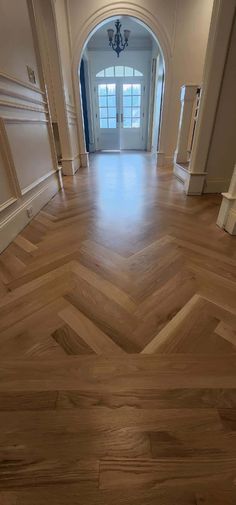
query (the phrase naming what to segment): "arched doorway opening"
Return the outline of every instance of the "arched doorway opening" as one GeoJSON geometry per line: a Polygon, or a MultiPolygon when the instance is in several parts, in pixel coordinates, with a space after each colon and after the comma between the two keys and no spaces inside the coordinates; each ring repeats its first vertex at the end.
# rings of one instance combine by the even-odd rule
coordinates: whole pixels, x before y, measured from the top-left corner
{"type": "MultiPolygon", "coordinates": [[[[79,125],[79,136],[82,156],[86,156],[86,150],[83,106],[81,96],[80,76],[81,64],[88,45],[98,31],[105,27],[108,23],[114,23],[115,20],[122,17],[123,25],[125,29],[125,18],[127,16],[149,34],[158,49],[158,67],[160,74],[157,73],[157,58],[151,58],[149,76],[149,98],[148,111],[146,111],[146,127],[147,135],[145,141],[145,148],[148,150],[158,151],[158,164],[162,165],[162,156],[164,160],[166,136],[166,125],[168,113],[168,100],[171,76],[170,60],[171,62],[169,44],[165,33],[156,20],[147,15],[147,11],[139,7],[132,7],[119,12],[115,8],[110,10],[109,13],[115,12],[113,16],[107,16],[107,13],[97,12],[93,19],[88,20],[78,38],[75,48],[73,62],[73,73],[79,125]],[[159,107],[159,115],[156,106],[157,103],[159,107]],[[150,77],[154,75],[152,84],[150,77]],[[159,99],[159,104],[156,100],[159,99]]],[[[106,66],[105,61],[102,69],[100,67],[100,72],[105,71],[110,67],[115,65],[106,66]]],[[[134,64],[133,69],[138,70],[134,64]]],[[[104,39],[104,45],[108,42],[104,39]]],[[[122,65],[128,67],[131,65],[122,65]]],[[[133,112],[137,114],[137,110],[133,112]]],[[[87,119],[87,127],[89,122],[87,119]]]]}
{"type": "Polygon", "coordinates": [[[131,35],[128,47],[119,56],[110,48],[107,38],[107,29],[113,25],[113,20],[108,21],[96,30],[87,42],[84,48],[80,69],[80,80],[86,147],[88,152],[101,151],[144,150],[157,152],[159,143],[163,88],[164,90],[164,64],[162,54],[159,46],[148,29],[129,16],[123,16],[118,19],[124,27],[130,31],[131,35]]]}

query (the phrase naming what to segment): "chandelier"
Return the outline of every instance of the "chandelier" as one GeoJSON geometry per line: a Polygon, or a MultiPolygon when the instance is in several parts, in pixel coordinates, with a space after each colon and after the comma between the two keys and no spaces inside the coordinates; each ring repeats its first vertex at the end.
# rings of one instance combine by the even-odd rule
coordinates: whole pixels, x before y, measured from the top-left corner
{"type": "Polygon", "coordinates": [[[130,34],[130,30],[124,30],[124,35],[122,35],[121,30],[122,25],[121,24],[119,20],[118,19],[115,23],[116,31],[115,35],[113,29],[109,29],[107,30],[109,42],[109,46],[111,46],[113,50],[117,53],[117,57],[119,57],[120,53],[128,46],[128,42],[130,34]]]}

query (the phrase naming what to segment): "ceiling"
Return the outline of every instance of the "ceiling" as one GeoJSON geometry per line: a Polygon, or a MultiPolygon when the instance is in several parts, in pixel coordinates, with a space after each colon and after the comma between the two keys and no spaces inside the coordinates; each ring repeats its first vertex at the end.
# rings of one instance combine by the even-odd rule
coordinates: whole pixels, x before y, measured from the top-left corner
{"type": "MultiPolygon", "coordinates": [[[[131,31],[129,43],[129,47],[134,48],[140,48],[140,46],[147,48],[149,47],[151,48],[155,42],[153,37],[147,28],[146,28],[134,19],[128,16],[120,16],[119,19],[122,25],[121,31],[123,32],[124,29],[127,29],[131,31]],[[137,46],[137,42],[139,42],[138,47],[137,46]]],[[[115,29],[115,19],[106,23],[93,34],[88,43],[87,48],[91,49],[98,48],[96,49],[104,48],[104,41],[108,41],[107,34],[107,29],[111,28],[115,29]]]]}

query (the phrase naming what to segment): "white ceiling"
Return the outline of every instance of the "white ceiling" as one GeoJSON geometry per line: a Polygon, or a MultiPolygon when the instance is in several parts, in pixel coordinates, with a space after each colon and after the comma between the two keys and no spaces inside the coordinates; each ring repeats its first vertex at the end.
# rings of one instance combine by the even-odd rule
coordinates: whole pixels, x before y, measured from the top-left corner
{"type": "MultiPolygon", "coordinates": [[[[129,47],[133,47],[134,49],[137,44],[137,41],[141,41],[138,45],[138,49],[140,49],[140,45],[151,48],[155,41],[153,37],[149,31],[143,26],[132,18],[127,16],[120,16],[119,19],[122,25],[121,32],[125,29],[127,29],[131,31],[129,42],[129,47]],[[134,44],[131,42],[134,41],[134,44]]],[[[111,28],[115,29],[115,19],[106,23],[93,34],[88,43],[87,47],[88,49],[101,48],[101,42],[106,50],[108,41],[107,33],[107,29],[111,28]]]]}

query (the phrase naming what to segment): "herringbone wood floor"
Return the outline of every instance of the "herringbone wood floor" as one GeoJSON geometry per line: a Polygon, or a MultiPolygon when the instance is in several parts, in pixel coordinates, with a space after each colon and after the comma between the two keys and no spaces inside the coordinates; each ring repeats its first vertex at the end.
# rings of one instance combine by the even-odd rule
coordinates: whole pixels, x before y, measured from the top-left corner
{"type": "Polygon", "coordinates": [[[235,239],[218,229],[215,224],[220,202],[220,196],[186,197],[179,182],[173,178],[171,169],[156,169],[154,160],[149,154],[124,153],[93,155],[90,169],[81,169],[75,178],[65,178],[65,187],[23,231],[0,257],[0,452],[0,504],[9,505],[157,505],[231,505],[236,503],[236,288],[236,254],[235,239]]]}

